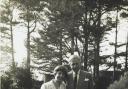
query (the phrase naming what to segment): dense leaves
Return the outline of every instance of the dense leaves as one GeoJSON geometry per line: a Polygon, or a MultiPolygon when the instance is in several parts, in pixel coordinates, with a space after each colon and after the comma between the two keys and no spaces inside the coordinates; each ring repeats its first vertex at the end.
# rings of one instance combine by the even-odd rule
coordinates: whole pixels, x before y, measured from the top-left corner
{"type": "Polygon", "coordinates": [[[2,84],[1,82],[2,86],[2,89],[30,89],[32,86],[32,80],[31,82],[32,79],[30,75],[30,71],[29,73],[28,70],[23,68],[19,68],[17,67],[15,71],[12,67],[10,71],[4,73],[6,74],[2,75],[1,79],[2,78],[1,80],[2,84]],[[16,74],[14,75],[13,76],[13,72],[15,72],[16,70],[16,74]]]}
{"type": "MultiPolygon", "coordinates": [[[[83,1],[77,0],[25,0],[10,0],[11,4],[5,3],[7,4],[2,7],[1,23],[4,23],[4,26],[1,27],[1,33],[4,34],[4,37],[9,38],[10,34],[8,31],[14,29],[6,27],[5,25],[13,26],[14,28],[19,25],[19,26],[23,27],[23,29],[27,30],[27,36],[26,45],[25,43],[27,50],[27,59],[26,67],[30,70],[19,69],[15,71],[17,71],[15,77],[17,78],[18,82],[18,86],[21,88],[26,86],[26,89],[31,85],[30,68],[31,69],[46,72],[52,72],[54,67],[59,64],[67,64],[68,59],[68,55],[72,54],[76,51],[78,51],[78,53],[82,59],[82,63],[84,64],[84,69],[93,68],[95,78],[97,77],[98,79],[99,67],[104,65],[106,66],[106,70],[110,68],[111,68],[111,66],[115,65],[111,60],[113,59],[115,55],[114,54],[102,55],[101,49],[105,47],[100,45],[103,43],[108,42],[107,36],[106,38],[105,36],[112,30],[114,30],[119,23],[119,20],[115,18],[117,14],[121,14],[119,16],[123,17],[124,18],[128,16],[126,12],[127,12],[127,7],[126,10],[123,6],[116,2],[114,3],[107,2],[103,2],[100,0],[87,0],[83,1]],[[13,12],[14,8],[12,8],[14,5],[19,12],[17,16],[18,17],[13,17],[13,12]],[[111,17],[111,12],[116,12],[115,17],[111,17]],[[39,35],[38,37],[32,36],[34,32],[39,35]],[[18,21],[12,21],[15,20],[15,18],[18,18],[18,21]],[[121,13],[122,9],[126,11],[121,13]],[[24,74],[20,73],[21,70],[24,74]],[[29,80],[30,80],[30,82],[25,82],[29,80]],[[30,64],[32,61],[33,65],[30,64]]],[[[13,49],[6,46],[5,47],[1,46],[1,51],[11,52],[9,51],[13,49]]],[[[107,44],[112,47],[115,46],[118,48],[126,45],[126,42],[122,45],[116,45],[116,43],[111,43],[113,44],[107,44]]],[[[125,57],[126,53],[124,51],[122,52],[117,52],[117,57],[121,57],[121,56],[125,57]]],[[[121,69],[121,64],[116,63],[116,67],[117,69],[121,69]]],[[[110,50],[108,49],[107,49],[103,51],[110,50]]],[[[12,33],[11,36],[13,35],[12,33]]]]}

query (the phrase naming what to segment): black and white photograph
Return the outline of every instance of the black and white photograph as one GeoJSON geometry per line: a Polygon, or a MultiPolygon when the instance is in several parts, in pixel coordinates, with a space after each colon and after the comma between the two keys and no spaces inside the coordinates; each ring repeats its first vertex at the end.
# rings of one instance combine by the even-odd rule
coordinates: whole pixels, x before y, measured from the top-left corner
{"type": "Polygon", "coordinates": [[[128,0],[0,0],[0,89],[128,89],[128,0]]]}

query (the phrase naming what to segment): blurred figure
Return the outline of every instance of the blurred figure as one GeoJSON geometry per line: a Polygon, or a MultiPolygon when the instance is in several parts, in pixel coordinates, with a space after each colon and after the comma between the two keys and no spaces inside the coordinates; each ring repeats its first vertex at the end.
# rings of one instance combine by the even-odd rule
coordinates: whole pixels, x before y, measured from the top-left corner
{"type": "Polygon", "coordinates": [[[43,84],[42,83],[41,89],[66,89],[66,85],[64,81],[67,75],[67,70],[64,66],[60,65],[56,67],[55,66],[54,73],[54,79],[53,79],[50,81],[43,84]]]}
{"type": "Polygon", "coordinates": [[[68,79],[67,83],[68,81],[67,89],[92,89],[93,85],[92,84],[92,75],[89,73],[80,69],[81,65],[81,60],[79,56],[77,55],[71,55],[71,57],[69,59],[69,64],[71,68],[71,70],[68,74],[68,79]]]}

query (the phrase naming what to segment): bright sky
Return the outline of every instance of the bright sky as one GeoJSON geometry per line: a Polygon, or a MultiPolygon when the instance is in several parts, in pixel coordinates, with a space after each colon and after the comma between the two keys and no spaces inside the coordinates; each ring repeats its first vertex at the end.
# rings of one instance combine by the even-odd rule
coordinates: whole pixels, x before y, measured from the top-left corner
{"type": "Polygon", "coordinates": [[[18,29],[15,29],[14,32],[14,44],[15,56],[15,60],[19,63],[23,62],[24,61],[23,58],[25,58],[27,54],[26,49],[27,48],[23,45],[25,45],[26,35],[27,37],[25,29],[18,27],[18,29]]]}

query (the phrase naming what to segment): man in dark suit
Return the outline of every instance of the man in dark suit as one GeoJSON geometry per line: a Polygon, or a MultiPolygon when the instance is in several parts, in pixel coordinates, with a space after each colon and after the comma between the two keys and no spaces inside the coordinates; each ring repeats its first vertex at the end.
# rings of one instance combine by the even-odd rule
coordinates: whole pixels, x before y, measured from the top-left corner
{"type": "Polygon", "coordinates": [[[75,55],[71,55],[71,57],[69,59],[69,64],[72,70],[68,73],[68,82],[67,80],[68,86],[67,84],[67,89],[92,89],[93,86],[92,81],[92,75],[89,73],[80,69],[81,64],[81,60],[79,56],[75,55]]]}

